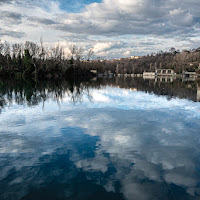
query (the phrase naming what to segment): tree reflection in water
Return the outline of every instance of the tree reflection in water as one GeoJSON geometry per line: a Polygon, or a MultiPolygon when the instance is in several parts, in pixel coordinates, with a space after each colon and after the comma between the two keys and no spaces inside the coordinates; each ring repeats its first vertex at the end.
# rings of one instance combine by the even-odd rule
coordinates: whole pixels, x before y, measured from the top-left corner
{"type": "Polygon", "coordinates": [[[52,81],[46,81],[40,82],[32,80],[17,80],[11,81],[9,80],[5,81],[5,80],[0,82],[0,111],[6,106],[11,105],[15,103],[19,105],[24,105],[33,106],[37,105],[42,102],[43,104],[49,99],[53,100],[58,102],[58,105],[62,100],[63,96],[66,96],[66,94],[70,97],[73,104],[76,104],[77,102],[81,102],[82,100],[83,91],[87,94],[90,99],[89,88],[89,84],[86,82],[80,83],[82,82],[71,82],[66,80],[58,81],[50,82],[52,81]]]}
{"type": "Polygon", "coordinates": [[[68,80],[40,81],[28,80],[0,80],[0,112],[6,106],[12,105],[14,103],[21,105],[25,105],[32,106],[37,105],[42,102],[43,104],[49,99],[53,100],[58,102],[58,104],[62,101],[63,97],[67,95],[71,100],[72,103],[75,104],[83,101],[83,94],[87,95],[88,99],[92,100],[90,93],[90,88],[100,88],[106,86],[111,86],[129,89],[138,91],[142,91],[159,95],[166,95],[169,99],[175,97],[187,99],[194,101],[200,101],[198,96],[200,82],[195,80],[193,81],[185,81],[181,79],[176,79],[171,82],[165,82],[154,80],[145,80],[141,78],[121,77],[118,77],[110,79],[106,78],[98,79],[94,81],[83,82],[77,81],[73,82],[68,80]]]}
{"type": "Polygon", "coordinates": [[[165,95],[169,98],[176,97],[197,101],[197,90],[198,82],[185,81],[178,79],[171,82],[160,82],[153,80],[144,80],[140,78],[120,78],[110,79],[100,79],[88,82],[70,82],[65,80],[51,82],[21,81],[7,81],[1,82],[0,94],[2,108],[13,104],[11,108],[2,113],[0,123],[0,199],[113,199],[142,200],[159,199],[189,199],[199,199],[200,191],[199,158],[200,152],[199,145],[200,141],[199,131],[200,127],[199,118],[199,103],[172,98],[171,102],[159,95],[165,95]],[[47,108],[45,112],[41,111],[41,106],[34,106],[51,99],[57,102],[50,101],[45,104],[47,108]],[[54,108],[63,101],[63,109],[54,108]],[[15,103],[25,105],[24,107],[14,105],[15,103]],[[35,107],[29,109],[26,105],[35,107]],[[145,94],[144,92],[157,94],[145,94]],[[92,103],[84,98],[90,99],[92,103]],[[101,89],[97,91],[93,88],[101,89]]]}

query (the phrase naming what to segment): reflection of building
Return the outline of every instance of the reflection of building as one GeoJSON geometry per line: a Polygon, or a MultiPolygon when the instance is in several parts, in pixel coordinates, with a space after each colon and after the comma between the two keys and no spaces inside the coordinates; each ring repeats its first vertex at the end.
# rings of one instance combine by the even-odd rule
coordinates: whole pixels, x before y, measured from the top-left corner
{"type": "Polygon", "coordinates": [[[104,74],[102,73],[98,73],[98,76],[99,78],[104,76],[104,74]]]}
{"type": "Polygon", "coordinates": [[[90,80],[92,81],[97,81],[97,77],[95,77],[90,80]]]}
{"type": "Polygon", "coordinates": [[[104,71],[104,73],[97,73],[98,77],[107,77],[112,78],[114,76],[114,72],[113,74],[110,70],[106,71],[108,70],[104,71]]]}
{"type": "Polygon", "coordinates": [[[93,70],[90,70],[91,73],[97,74],[97,70],[91,69],[93,70]]]}
{"type": "Polygon", "coordinates": [[[200,86],[197,85],[197,101],[200,101],[200,86]]]}
{"type": "Polygon", "coordinates": [[[185,77],[185,75],[182,79],[183,82],[189,82],[193,81],[193,82],[197,79],[194,77],[185,77]]]}
{"type": "Polygon", "coordinates": [[[131,75],[132,74],[127,74],[127,73],[123,75],[126,77],[130,77],[131,75]]]}
{"type": "Polygon", "coordinates": [[[135,92],[139,90],[136,88],[130,88],[130,91],[134,91],[135,92]]]}
{"type": "Polygon", "coordinates": [[[155,78],[155,82],[173,82],[174,80],[175,79],[171,76],[165,77],[167,76],[160,76],[155,78]]]}
{"type": "Polygon", "coordinates": [[[170,69],[156,69],[156,75],[159,76],[164,76],[169,75],[167,76],[175,75],[174,72],[174,70],[170,69]]]}

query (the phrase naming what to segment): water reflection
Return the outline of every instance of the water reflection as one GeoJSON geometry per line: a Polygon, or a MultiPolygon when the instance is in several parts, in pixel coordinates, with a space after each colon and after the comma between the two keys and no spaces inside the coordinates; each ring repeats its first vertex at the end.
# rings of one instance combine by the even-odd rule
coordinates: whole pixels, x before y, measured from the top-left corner
{"type": "Polygon", "coordinates": [[[52,82],[49,81],[37,82],[33,80],[23,81],[25,80],[5,81],[5,80],[0,82],[0,109],[4,108],[5,106],[14,104],[23,105],[33,106],[37,105],[42,102],[44,104],[48,99],[53,100],[58,102],[59,104],[63,97],[64,97],[68,96],[71,100],[74,103],[81,102],[82,100],[82,95],[87,93],[89,99],[89,83],[85,82],[82,83],[78,82],[72,82],[64,80],[60,80],[52,82]]]}
{"type": "MultiPolygon", "coordinates": [[[[199,146],[200,142],[200,103],[185,99],[171,98],[158,94],[156,86],[152,87],[151,82],[144,82],[140,85],[141,79],[125,81],[121,79],[116,79],[103,80],[92,82],[90,88],[88,83],[81,83],[72,86],[68,83],[42,87],[39,83],[30,89],[14,89],[4,89],[3,97],[7,103],[13,103],[8,109],[6,106],[0,117],[0,199],[110,199],[142,200],[161,199],[200,199],[200,164],[199,160],[200,152],[199,146]],[[6,96],[9,91],[14,97],[6,96]],[[61,107],[56,106],[58,100],[61,107]],[[45,110],[43,104],[45,100],[45,110]]],[[[183,81],[183,97],[191,94],[183,81]]],[[[171,86],[167,86],[169,94],[181,94],[171,86]]],[[[180,86],[180,81],[173,84],[180,86]]]]}
{"type": "Polygon", "coordinates": [[[142,91],[159,95],[166,95],[169,99],[175,97],[192,100],[193,101],[200,101],[200,80],[195,79],[194,81],[184,79],[180,79],[175,77],[161,77],[153,79],[138,78],[126,77],[118,77],[110,79],[105,78],[103,79],[95,79],[89,82],[73,82],[62,80],[51,82],[48,81],[38,82],[31,80],[28,81],[18,80],[13,81],[7,80],[0,81],[0,110],[8,105],[12,105],[13,103],[21,105],[24,104],[31,106],[37,105],[50,99],[59,102],[67,95],[73,103],[75,103],[83,101],[83,94],[87,94],[89,99],[91,98],[90,93],[90,88],[99,88],[107,86],[117,87],[122,88],[129,89],[133,91],[142,91]]]}

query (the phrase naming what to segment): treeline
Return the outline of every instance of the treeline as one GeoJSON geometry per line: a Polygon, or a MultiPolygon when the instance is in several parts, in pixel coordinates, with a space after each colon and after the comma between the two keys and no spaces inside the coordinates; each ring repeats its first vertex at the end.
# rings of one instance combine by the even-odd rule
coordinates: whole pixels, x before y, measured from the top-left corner
{"type": "Polygon", "coordinates": [[[200,73],[200,47],[189,51],[184,49],[181,53],[180,51],[175,49],[176,48],[172,48],[167,52],[163,52],[161,51],[157,53],[153,53],[150,55],[143,56],[138,59],[129,59],[125,58],[121,59],[118,61],[109,61],[113,64],[115,64],[117,73],[125,74],[128,73],[138,73],[140,74],[144,72],[144,71],[149,72],[154,72],[156,68],[165,69],[163,68],[172,69],[176,72],[175,73],[181,74],[183,71],[187,71],[200,73]]]}
{"type": "Polygon", "coordinates": [[[142,74],[144,71],[149,72],[154,72],[156,68],[161,68],[173,69],[178,75],[184,71],[196,72],[200,75],[200,47],[196,49],[179,51],[174,48],[172,48],[167,52],[152,53],[151,55],[142,56],[137,59],[125,58],[109,60],[90,60],[93,56],[93,50],[89,50],[85,60],[82,60],[83,56],[83,49],[73,45],[69,47],[70,52],[68,56],[66,56],[63,48],[58,44],[53,47],[44,46],[42,40],[39,45],[32,42],[25,42],[25,44],[16,44],[10,45],[9,43],[0,41],[0,77],[33,77],[39,79],[53,79],[66,77],[73,79],[79,78],[80,79],[87,79],[93,77],[93,75],[90,71],[91,69],[95,69],[100,73],[104,73],[109,71],[115,74],[142,74]]]}
{"type": "Polygon", "coordinates": [[[107,71],[111,71],[112,73],[121,74],[141,74],[146,71],[147,72],[155,72],[155,69],[165,69],[165,68],[169,69],[173,69],[177,74],[181,74],[183,71],[196,72],[200,75],[200,47],[189,51],[184,49],[181,53],[180,51],[175,49],[176,48],[171,48],[168,52],[164,52],[160,51],[161,52],[149,54],[145,56],[142,56],[136,59],[136,58],[130,59],[132,58],[125,58],[100,61],[94,60],[96,61],[91,62],[90,64],[93,68],[98,70],[98,72],[103,73],[107,71]]]}
{"type": "Polygon", "coordinates": [[[22,77],[26,78],[29,77],[33,77],[39,79],[46,79],[66,77],[71,78],[88,78],[92,76],[92,74],[80,60],[83,50],[73,45],[69,47],[70,51],[70,58],[66,58],[64,50],[59,44],[54,47],[48,47],[44,46],[42,40],[40,45],[32,42],[25,42],[25,44],[15,44],[11,45],[7,42],[0,42],[0,77],[22,77]]]}

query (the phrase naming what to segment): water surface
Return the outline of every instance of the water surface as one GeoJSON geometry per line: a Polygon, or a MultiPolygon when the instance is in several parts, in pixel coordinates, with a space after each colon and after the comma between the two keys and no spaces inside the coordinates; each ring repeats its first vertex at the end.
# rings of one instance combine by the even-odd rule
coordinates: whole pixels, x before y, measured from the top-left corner
{"type": "Polygon", "coordinates": [[[56,83],[17,83],[9,84],[2,82],[0,90],[1,107],[0,122],[0,199],[4,200],[11,199],[74,199],[121,199],[125,200],[178,199],[200,199],[200,102],[198,102],[198,82],[184,82],[180,80],[167,83],[141,80],[141,79],[112,79],[108,80],[99,80],[88,83],[73,84],[68,82],[56,83]]]}

